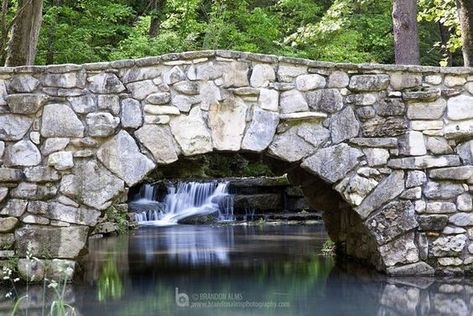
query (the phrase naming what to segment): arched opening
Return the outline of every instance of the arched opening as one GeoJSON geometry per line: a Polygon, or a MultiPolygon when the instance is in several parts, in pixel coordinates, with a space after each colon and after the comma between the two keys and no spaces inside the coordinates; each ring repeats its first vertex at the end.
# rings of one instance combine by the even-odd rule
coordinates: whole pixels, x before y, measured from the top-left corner
{"type": "MultiPolygon", "coordinates": [[[[133,212],[146,212],[156,207],[145,204],[136,205],[133,201],[143,198],[145,186],[153,186],[154,190],[150,198],[164,204],[170,181],[174,185],[180,181],[195,181],[199,182],[222,181],[229,183],[228,191],[234,196],[231,220],[239,221],[269,219],[293,219],[303,222],[308,219],[322,220],[327,234],[334,243],[337,256],[341,259],[347,259],[380,269],[382,266],[376,242],[360,217],[353,209],[331,185],[316,175],[302,168],[298,162],[288,162],[265,153],[255,153],[241,151],[236,153],[228,152],[217,152],[187,157],[181,157],[176,162],[160,166],[152,172],[141,182],[129,189],[128,202],[133,212]]],[[[199,217],[190,217],[178,220],[182,224],[204,224],[213,223],[205,216],[199,217]]],[[[147,216],[158,219],[157,214],[147,216]]],[[[219,217],[212,217],[213,221],[219,217]]]]}

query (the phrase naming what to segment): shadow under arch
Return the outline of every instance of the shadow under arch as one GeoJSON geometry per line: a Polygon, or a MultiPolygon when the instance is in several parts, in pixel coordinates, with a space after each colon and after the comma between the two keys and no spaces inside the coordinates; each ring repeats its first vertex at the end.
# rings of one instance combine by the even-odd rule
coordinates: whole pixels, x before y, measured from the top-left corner
{"type": "Polygon", "coordinates": [[[337,256],[349,260],[354,260],[369,267],[373,267],[379,271],[383,271],[383,265],[375,238],[366,227],[364,222],[349,203],[344,200],[340,193],[335,190],[332,185],[323,180],[318,176],[302,168],[299,161],[293,162],[285,161],[266,152],[256,153],[242,150],[237,152],[225,152],[219,151],[193,156],[183,156],[173,163],[166,165],[161,165],[150,173],[144,180],[131,188],[129,192],[129,199],[136,193],[138,188],[144,183],[151,183],[167,179],[178,180],[198,180],[252,176],[266,176],[270,175],[279,176],[286,175],[291,185],[299,186],[302,190],[305,198],[311,208],[322,212],[323,221],[327,232],[331,240],[335,242],[337,256]],[[248,171],[253,167],[259,169],[248,171]]]}

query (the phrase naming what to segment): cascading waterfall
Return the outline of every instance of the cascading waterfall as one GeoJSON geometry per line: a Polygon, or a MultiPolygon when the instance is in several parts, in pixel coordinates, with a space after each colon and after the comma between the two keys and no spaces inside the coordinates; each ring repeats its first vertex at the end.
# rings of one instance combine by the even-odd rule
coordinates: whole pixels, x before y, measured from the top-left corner
{"type": "Polygon", "coordinates": [[[155,186],[150,184],[146,184],[141,188],[139,196],[137,200],[131,202],[132,208],[136,210],[135,216],[138,223],[144,225],[149,225],[164,226],[177,224],[181,220],[199,216],[209,215],[213,214],[217,216],[219,221],[229,221],[234,220],[233,209],[233,195],[228,193],[228,182],[177,182],[179,183],[169,185],[167,189],[168,193],[165,197],[163,202],[156,201],[156,193],[155,186]]]}

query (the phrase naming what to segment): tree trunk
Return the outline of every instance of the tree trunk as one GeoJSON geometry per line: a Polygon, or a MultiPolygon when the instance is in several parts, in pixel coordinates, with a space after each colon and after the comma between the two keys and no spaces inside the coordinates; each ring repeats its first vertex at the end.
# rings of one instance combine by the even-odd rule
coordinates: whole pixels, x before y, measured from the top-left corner
{"type": "Polygon", "coordinates": [[[164,4],[165,0],[150,0],[150,4],[151,14],[152,14],[151,19],[149,31],[148,33],[150,38],[154,38],[157,36],[159,29],[161,21],[162,11],[164,7],[164,4]]]}
{"type": "Polygon", "coordinates": [[[457,9],[460,22],[462,37],[462,48],[464,61],[464,65],[468,67],[473,67],[473,0],[457,0],[457,9]]]}
{"type": "Polygon", "coordinates": [[[451,35],[449,29],[446,27],[440,22],[438,24],[441,41],[441,45],[442,55],[446,58],[447,64],[448,67],[452,66],[452,60],[453,62],[452,54],[448,48],[447,49],[448,42],[450,38],[451,35]]]}
{"type": "Polygon", "coordinates": [[[34,64],[42,19],[43,0],[19,0],[17,15],[12,31],[12,36],[9,42],[8,46],[6,62],[6,66],[11,66],[30,65],[34,64]]]}
{"type": "Polygon", "coordinates": [[[394,0],[393,5],[393,10],[392,14],[395,46],[395,60],[396,64],[411,64],[416,65],[420,63],[417,17],[417,0],[394,0]]]}

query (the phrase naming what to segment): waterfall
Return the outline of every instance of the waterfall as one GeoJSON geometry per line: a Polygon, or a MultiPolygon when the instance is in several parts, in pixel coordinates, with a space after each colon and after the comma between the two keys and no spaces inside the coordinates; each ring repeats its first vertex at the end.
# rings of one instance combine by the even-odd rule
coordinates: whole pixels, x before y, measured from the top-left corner
{"type": "Polygon", "coordinates": [[[149,225],[164,226],[177,224],[181,220],[199,216],[211,215],[215,215],[219,221],[229,221],[234,220],[233,209],[233,195],[228,193],[228,182],[218,182],[179,182],[175,184],[170,184],[167,188],[167,193],[162,203],[156,200],[156,189],[154,185],[150,184],[145,184],[140,190],[139,197],[130,203],[131,208],[135,210],[135,217],[138,223],[144,225],[149,225]]]}

